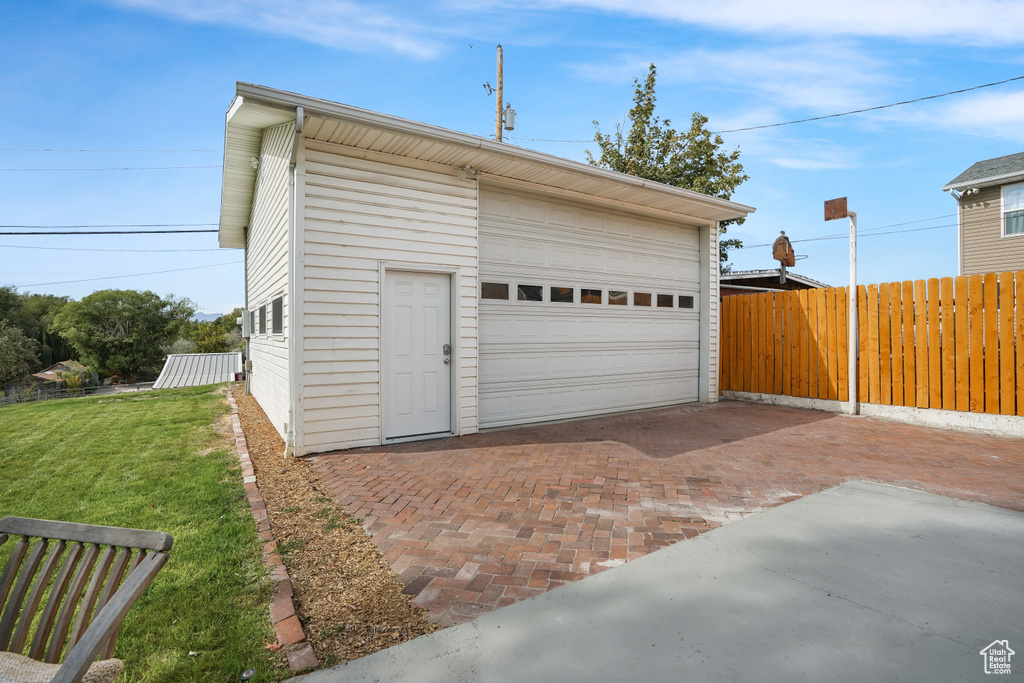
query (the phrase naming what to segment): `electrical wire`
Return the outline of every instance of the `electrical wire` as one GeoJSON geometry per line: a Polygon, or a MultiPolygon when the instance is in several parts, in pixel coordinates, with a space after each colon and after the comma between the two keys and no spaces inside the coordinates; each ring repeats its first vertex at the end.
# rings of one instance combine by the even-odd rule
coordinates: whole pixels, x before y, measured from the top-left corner
{"type": "Polygon", "coordinates": [[[0,148],[0,151],[27,152],[47,152],[70,153],[77,152],[100,153],[133,153],[137,152],[150,153],[185,153],[208,152],[220,152],[223,150],[217,149],[69,149],[47,148],[0,148]]]}
{"type": "Polygon", "coordinates": [[[223,263],[166,270],[122,275],[109,276],[53,282],[36,283],[19,285],[13,285],[17,289],[32,287],[88,282],[103,280],[128,278],[176,272],[232,265],[240,265],[243,261],[232,261],[223,263]]]}
{"type": "MultiPolygon", "coordinates": [[[[883,105],[797,120],[775,123],[758,125],[741,128],[708,132],[713,135],[738,132],[785,126],[847,116],[862,113],[875,111],[940,98],[1004,84],[1012,82],[1024,80],[1024,75],[1003,80],[918,98],[883,105]]],[[[543,139],[508,137],[512,140],[535,142],[574,143],[592,143],[596,140],[548,139],[543,139]]]]}
{"type": "Polygon", "coordinates": [[[60,229],[83,228],[124,228],[173,227],[190,227],[213,226],[219,225],[216,223],[174,223],[170,224],[93,224],[71,225],[0,225],[0,228],[9,229],[17,228],[20,229],[42,229],[49,228],[60,229]]]}
{"type": "MultiPolygon", "coordinates": [[[[857,232],[858,238],[865,237],[870,237],[911,232],[924,231],[952,227],[956,227],[956,223],[910,229],[868,233],[857,232]]],[[[806,242],[823,241],[839,239],[844,239],[848,237],[848,233],[796,240],[790,240],[792,244],[806,242]]],[[[772,243],[761,244],[737,247],[731,247],[730,250],[740,250],[773,246],[772,243]]]]}
{"type": "Polygon", "coordinates": [[[49,247],[29,245],[16,245],[0,244],[0,248],[23,249],[48,250],[73,251],[100,252],[120,252],[143,253],[173,253],[222,251],[222,248],[202,249],[110,249],[59,247],[49,247]]]}
{"type": "Polygon", "coordinates": [[[206,169],[217,168],[222,168],[222,165],[198,165],[196,166],[176,166],[154,167],[117,167],[95,168],[0,168],[0,172],[54,172],[71,171],[75,172],[84,171],[88,172],[97,171],[129,171],[154,170],[206,169]]]}
{"type": "Polygon", "coordinates": [[[219,230],[212,229],[208,230],[162,230],[140,231],[55,231],[49,232],[45,231],[39,232],[0,232],[0,235],[20,235],[24,236],[31,235],[128,235],[151,234],[168,234],[191,233],[215,233],[219,230]]]}

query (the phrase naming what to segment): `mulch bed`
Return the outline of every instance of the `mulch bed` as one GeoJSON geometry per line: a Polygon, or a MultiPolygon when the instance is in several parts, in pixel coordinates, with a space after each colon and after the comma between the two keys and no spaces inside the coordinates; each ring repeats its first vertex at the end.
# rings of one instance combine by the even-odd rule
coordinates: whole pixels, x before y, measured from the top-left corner
{"type": "Polygon", "coordinates": [[[283,457],[285,444],[252,396],[244,396],[241,385],[232,389],[261,492],[264,498],[279,552],[288,570],[293,585],[295,609],[321,663],[327,665],[349,661],[437,630],[438,626],[427,621],[424,610],[411,604],[412,596],[402,593],[403,586],[361,526],[363,520],[352,517],[324,493],[318,477],[303,460],[283,457]]]}

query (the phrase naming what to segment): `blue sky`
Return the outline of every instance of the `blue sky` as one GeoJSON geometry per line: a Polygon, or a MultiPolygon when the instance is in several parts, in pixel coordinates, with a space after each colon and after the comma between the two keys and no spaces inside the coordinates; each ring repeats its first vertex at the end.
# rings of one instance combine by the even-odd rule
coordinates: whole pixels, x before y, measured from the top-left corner
{"type": "MultiPolygon", "coordinates": [[[[106,2],[3,3],[0,10],[0,225],[208,224],[218,222],[224,115],[239,79],[486,136],[493,133],[494,102],[481,85],[494,79],[495,44],[505,47],[505,95],[520,115],[512,143],[579,160],[594,144],[545,140],[593,140],[595,119],[609,133],[630,108],[634,80],[653,62],[658,66],[658,113],[684,127],[694,110],[707,115],[715,131],[817,116],[921,97],[1024,75],[1024,3],[1017,1],[874,0],[859,2],[724,0],[717,2],[582,0],[548,2],[485,0],[443,2],[114,0],[106,2]],[[43,152],[36,149],[174,150],[118,152],[43,152]],[[122,171],[23,170],[179,167],[190,168],[122,171]]],[[[975,161],[1024,150],[1024,81],[920,103],[818,122],[723,135],[728,148],[739,148],[749,179],[732,198],[758,208],[746,224],[729,231],[750,246],[771,242],[782,228],[794,240],[844,234],[846,223],[822,221],[822,201],[846,195],[860,219],[859,282],[864,283],[953,275],[956,271],[955,202],[939,188],[975,161]],[[867,237],[873,231],[916,230],[867,237]]],[[[241,251],[217,249],[215,234],[0,237],[0,284],[80,298],[99,288],[132,288],[190,297],[203,312],[224,312],[243,303],[241,251]],[[101,280],[96,278],[171,270],[176,272],[101,280]]],[[[848,247],[844,238],[797,243],[797,272],[830,284],[846,284],[848,247]]],[[[768,247],[732,252],[735,269],[774,267],[768,247]]]]}

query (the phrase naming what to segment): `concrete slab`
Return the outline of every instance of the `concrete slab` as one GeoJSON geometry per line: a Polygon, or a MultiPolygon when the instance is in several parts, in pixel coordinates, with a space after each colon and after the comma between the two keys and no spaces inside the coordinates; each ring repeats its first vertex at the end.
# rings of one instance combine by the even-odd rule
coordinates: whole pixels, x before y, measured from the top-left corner
{"type": "MultiPolygon", "coordinates": [[[[679,543],[603,573],[485,615],[476,620],[294,681],[321,683],[340,681],[661,681],[821,681],[962,681],[984,679],[980,650],[996,639],[1007,639],[1011,648],[1024,647],[1024,513],[879,484],[849,482],[679,543]]],[[[1017,669],[1024,674],[1024,655],[1017,669]]]]}

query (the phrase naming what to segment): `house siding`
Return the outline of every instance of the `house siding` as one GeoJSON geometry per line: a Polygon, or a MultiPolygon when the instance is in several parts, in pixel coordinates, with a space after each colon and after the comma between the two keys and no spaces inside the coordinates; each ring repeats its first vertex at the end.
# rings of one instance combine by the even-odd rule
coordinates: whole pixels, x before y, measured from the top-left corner
{"type": "Polygon", "coordinates": [[[452,313],[457,322],[457,364],[453,391],[458,393],[459,433],[471,433],[477,430],[477,186],[473,178],[459,179],[454,168],[309,140],[305,141],[303,323],[303,453],[379,444],[381,440],[380,387],[380,263],[454,269],[459,273],[451,284],[460,286],[452,313]]]}
{"type": "Polygon", "coordinates": [[[980,193],[960,198],[960,232],[962,263],[961,274],[966,275],[1024,269],[1024,235],[1002,236],[1001,203],[1001,186],[981,188],[980,193]]]}
{"type": "Polygon", "coordinates": [[[278,433],[285,437],[289,410],[288,340],[290,325],[288,293],[288,172],[294,123],[288,123],[265,129],[261,146],[260,161],[250,222],[246,238],[247,303],[249,309],[259,313],[260,306],[267,305],[267,327],[265,335],[258,334],[258,319],[249,341],[249,357],[252,362],[250,389],[278,433]],[[270,301],[279,296],[283,297],[283,335],[273,335],[271,328],[270,301]]]}

